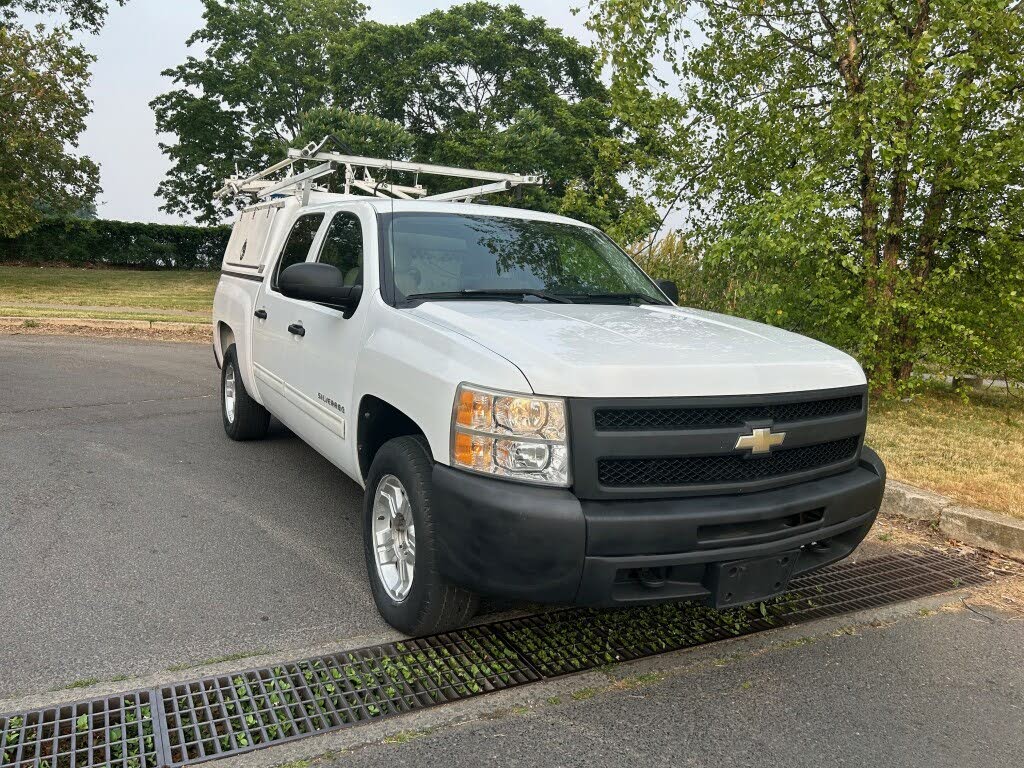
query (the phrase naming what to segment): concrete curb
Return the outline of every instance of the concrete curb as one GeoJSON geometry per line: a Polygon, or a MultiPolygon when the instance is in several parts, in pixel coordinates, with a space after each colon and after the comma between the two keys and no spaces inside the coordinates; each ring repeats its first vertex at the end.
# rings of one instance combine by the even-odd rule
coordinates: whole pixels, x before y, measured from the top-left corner
{"type": "Polygon", "coordinates": [[[935,493],[893,480],[887,479],[881,512],[885,514],[895,514],[909,519],[933,522],[938,522],[944,510],[954,504],[953,500],[935,493]]]}
{"type": "Polygon", "coordinates": [[[888,479],[881,509],[881,514],[894,515],[913,520],[936,523],[940,531],[950,538],[993,551],[1012,558],[1024,560],[1024,521],[982,509],[960,506],[950,498],[897,481],[888,479]]]}
{"type": "Polygon", "coordinates": [[[1024,521],[1011,518],[982,509],[956,506],[951,506],[944,509],[940,522],[940,530],[949,537],[977,546],[993,550],[1001,554],[1018,559],[1024,560],[1024,521]]]}

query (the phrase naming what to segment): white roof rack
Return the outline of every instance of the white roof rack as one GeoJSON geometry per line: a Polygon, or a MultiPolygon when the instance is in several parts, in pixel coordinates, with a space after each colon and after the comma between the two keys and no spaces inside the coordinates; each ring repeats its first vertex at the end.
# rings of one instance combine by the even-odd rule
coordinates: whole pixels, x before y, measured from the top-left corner
{"type": "Polygon", "coordinates": [[[353,194],[355,189],[375,197],[440,201],[469,202],[478,197],[524,186],[539,186],[543,181],[541,176],[503,173],[343,154],[323,150],[329,141],[340,142],[331,135],[318,144],[311,144],[301,150],[289,149],[288,158],[244,179],[236,174],[226,181],[215,197],[224,198],[248,196],[254,200],[289,193],[300,196],[305,206],[316,180],[344,169],[344,194],[353,194]],[[450,177],[488,182],[456,191],[432,195],[418,182],[420,174],[450,177]],[[393,171],[413,174],[413,185],[401,185],[388,181],[388,174],[393,171]],[[374,171],[384,171],[377,178],[374,171]]]}

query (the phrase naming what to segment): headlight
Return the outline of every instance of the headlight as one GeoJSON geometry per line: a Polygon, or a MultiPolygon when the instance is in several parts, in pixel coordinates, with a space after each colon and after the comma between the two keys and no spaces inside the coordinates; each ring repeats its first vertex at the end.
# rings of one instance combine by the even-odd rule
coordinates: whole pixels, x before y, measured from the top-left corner
{"type": "Polygon", "coordinates": [[[564,486],[569,486],[568,449],[566,435],[565,400],[495,391],[463,384],[457,390],[453,413],[450,456],[452,466],[477,472],[537,483],[564,486]]]}

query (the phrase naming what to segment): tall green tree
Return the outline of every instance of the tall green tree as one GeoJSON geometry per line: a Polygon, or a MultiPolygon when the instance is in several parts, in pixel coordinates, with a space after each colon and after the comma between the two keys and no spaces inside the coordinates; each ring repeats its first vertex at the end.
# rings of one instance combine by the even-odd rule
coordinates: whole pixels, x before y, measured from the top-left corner
{"type": "Polygon", "coordinates": [[[876,389],[902,388],[920,363],[949,372],[1024,375],[1024,25],[1018,0],[630,0],[591,0],[591,25],[613,70],[613,94],[618,114],[667,158],[655,172],[662,200],[679,201],[687,212],[687,237],[703,254],[701,267],[710,276],[728,274],[728,288],[720,303],[754,317],[815,334],[855,352],[866,367],[876,389]]]}
{"type": "MultiPolygon", "coordinates": [[[[209,200],[222,178],[235,170],[251,171],[283,155],[287,147],[305,143],[319,131],[336,133],[353,150],[375,155],[413,157],[422,161],[539,173],[550,180],[544,191],[530,191],[521,204],[578,215],[602,226],[623,228],[623,238],[650,228],[653,210],[621,185],[619,175],[629,170],[630,147],[612,114],[609,94],[598,78],[594,52],[518,8],[476,2],[427,15],[407,25],[382,25],[364,20],[365,7],[347,0],[288,0],[272,5],[252,0],[205,0],[204,26],[190,40],[204,45],[207,53],[167,72],[178,88],[153,100],[159,130],[174,134],[177,140],[164,146],[173,167],[159,189],[168,211],[198,214],[203,221],[216,221],[225,215],[228,206],[209,200]]],[[[432,180],[433,191],[446,189],[432,180]]]]}
{"type": "MultiPolygon", "coordinates": [[[[62,14],[67,18],[64,26],[73,30],[84,30],[95,33],[101,28],[108,12],[108,4],[106,0],[0,0],[0,20],[5,24],[13,24],[18,17],[19,10],[33,13],[62,14]]],[[[113,0],[119,5],[124,5],[128,0],[113,0]]]]}
{"type": "Polygon", "coordinates": [[[339,107],[326,75],[329,40],[352,29],[366,10],[357,0],[281,0],[272,4],[261,0],[204,0],[204,25],[187,40],[203,49],[202,57],[190,56],[183,64],[164,72],[177,87],[153,100],[158,131],[173,134],[175,141],[159,145],[173,165],[156,192],[165,200],[162,209],[171,213],[195,215],[201,222],[216,223],[231,211],[228,205],[211,200],[213,193],[236,168],[248,173],[284,156],[285,148],[296,143],[303,129],[303,115],[317,109],[339,107]]]}
{"type": "Polygon", "coordinates": [[[418,157],[441,163],[542,174],[548,183],[543,191],[527,191],[523,205],[583,218],[627,240],[645,233],[653,225],[653,208],[623,187],[618,177],[630,173],[636,157],[628,137],[613,117],[608,91],[599,78],[595,51],[536,17],[528,17],[520,7],[473,1],[444,11],[433,11],[406,25],[363,24],[352,38],[340,40],[334,48],[332,77],[341,94],[353,94],[358,108],[403,124],[416,137],[418,157]],[[386,62],[385,66],[367,66],[367,62],[386,62]]]}
{"type": "Polygon", "coordinates": [[[86,92],[92,58],[81,45],[73,44],[71,30],[99,31],[108,7],[104,0],[0,0],[0,236],[13,237],[32,229],[44,215],[77,215],[94,209],[94,200],[99,191],[99,169],[93,161],[74,152],[91,108],[86,92]],[[49,30],[41,25],[27,27],[18,21],[20,11],[64,14],[63,24],[49,30]]]}

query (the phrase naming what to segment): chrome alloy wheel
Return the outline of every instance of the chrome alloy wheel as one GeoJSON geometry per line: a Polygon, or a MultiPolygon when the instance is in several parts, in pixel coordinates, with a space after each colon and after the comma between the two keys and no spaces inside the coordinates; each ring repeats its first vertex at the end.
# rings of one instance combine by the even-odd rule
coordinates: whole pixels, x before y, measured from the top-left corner
{"type": "Polygon", "coordinates": [[[236,415],[236,381],[235,366],[229,364],[224,378],[223,393],[225,413],[229,423],[234,423],[236,415]]]}
{"type": "Polygon", "coordinates": [[[377,487],[373,504],[373,540],[375,564],[380,581],[389,597],[397,602],[402,602],[409,594],[413,581],[415,561],[415,529],[410,502],[405,488],[396,476],[388,474],[381,479],[377,487]]]}

